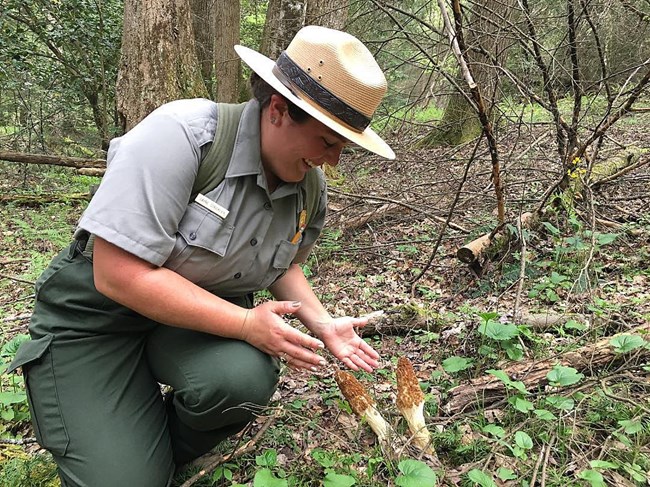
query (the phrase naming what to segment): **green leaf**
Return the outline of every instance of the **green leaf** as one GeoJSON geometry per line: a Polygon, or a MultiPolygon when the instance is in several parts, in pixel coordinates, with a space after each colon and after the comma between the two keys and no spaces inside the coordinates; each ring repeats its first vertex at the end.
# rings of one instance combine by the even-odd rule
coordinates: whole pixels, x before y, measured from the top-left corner
{"type": "Polygon", "coordinates": [[[21,344],[26,341],[30,340],[30,335],[26,334],[16,334],[11,340],[4,344],[0,350],[0,356],[9,358],[13,359],[21,344]]]}
{"type": "Polygon", "coordinates": [[[402,487],[432,487],[436,485],[437,477],[434,471],[427,465],[423,462],[416,460],[407,459],[399,462],[398,467],[401,473],[395,480],[395,485],[402,487]]]}
{"type": "Polygon", "coordinates": [[[546,376],[552,386],[566,386],[574,384],[580,381],[585,376],[579,372],[574,368],[560,365],[555,365],[552,370],[548,372],[546,376]]]}
{"type": "Polygon", "coordinates": [[[473,360],[463,357],[453,356],[449,357],[442,362],[442,366],[445,371],[449,373],[453,373],[465,370],[473,366],[473,360]]]}
{"type": "Polygon", "coordinates": [[[332,472],[328,472],[323,481],[323,487],[350,487],[356,484],[356,480],[353,476],[339,474],[332,472]]]}
{"type": "Polygon", "coordinates": [[[546,403],[560,410],[564,410],[568,411],[574,409],[575,403],[573,399],[562,396],[550,396],[546,398],[546,403]]]}
{"type": "Polygon", "coordinates": [[[506,432],[505,432],[504,428],[501,427],[496,425],[488,424],[482,428],[483,432],[487,433],[499,439],[501,439],[505,436],[506,432]]]}
{"type": "Polygon", "coordinates": [[[603,475],[594,470],[583,470],[578,474],[578,478],[586,480],[590,483],[592,487],[607,487],[604,481],[603,475]]]}
{"type": "Polygon", "coordinates": [[[572,319],[570,319],[564,324],[564,328],[571,330],[583,331],[587,329],[588,327],[584,324],[572,319]]]}
{"type": "Polygon", "coordinates": [[[274,449],[266,449],[262,455],[256,455],[256,465],[261,466],[272,467],[276,465],[277,461],[277,451],[274,449]]]}
{"type": "Polygon", "coordinates": [[[336,466],[337,462],[335,457],[330,453],[322,449],[318,448],[312,451],[311,455],[314,460],[324,468],[328,468],[336,466]]]}
{"type": "Polygon", "coordinates": [[[618,236],[618,234],[612,233],[595,233],[597,244],[601,246],[607,245],[615,241],[618,236]]]}
{"type": "Polygon", "coordinates": [[[517,431],[515,434],[515,441],[516,445],[525,450],[529,450],[533,448],[533,442],[530,436],[526,432],[522,431],[517,431]]]}
{"type": "Polygon", "coordinates": [[[21,391],[17,392],[8,391],[0,392],[0,405],[8,406],[9,405],[21,403],[26,401],[26,393],[21,391]]]}
{"type": "Polygon", "coordinates": [[[483,313],[479,313],[479,315],[484,322],[490,321],[495,319],[499,317],[499,314],[495,312],[485,312],[483,313]]]}
{"type": "Polygon", "coordinates": [[[286,480],[276,477],[268,468],[264,468],[256,472],[253,483],[253,487],[288,487],[288,484],[286,480]]]}
{"type": "Polygon", "coordinates": [[[618,424],[623,427],[626,434],[635,434],[643,430],[643,426],[640,420],[622,420],[618,421],[618,424]]]}
{"type": "Polygon", "coordinates": [[[500,341],[508,340],[518,335],[520,330],[513,324],[504,324],[491,320],[479,325],[478,332],[492,339],[500,341]]]}
{"type": "Polygon", "coordinates": [[[591,460],[589,463],[592,468],[611,469],[617,469],[619,465],[612,462],[611,462],[600,460],[591,460]]]}
{"type": "Polygon", "coordinates": [[[515,389],[523,394],[528,394],[524,384],[520,381],[512,381],[504,371],[499,369],[488,369],[487,372],[502,381],[506,387],[511,389],[515,389]]]}
{"type": "Polygon", "coordinates": [[[560,230],[556,227],[550,223],[545,221],[546,222],[542,222],[542,224],[552,235],[556,236],[560,234],[560,230]]]}
{"type": "Polygon", "coordinates": [[[482,487],[497,487],[496,483],[494,482],[492,478],[485,473],[480,470],[476,469],[472,469],[468,474],[468,478],[473,482],[478,485],[482,487]]]}
{"type": "Polygon", "coordinates": [[[514,408],[523,413],[527,413],[534,409],[534,406],[532,402],[528,401],[519,395],[517,395],[508,399],[508,401],[514,408]]]}
{"type": "Polygon", "coordinates": [[[622,334],[614,337],[608,342],[614,347],[614,351],[621,354],[629,352],[633,350],[645,346],[645,340],[641,337],[637,335],[622,334]]]}
{"type": "Polygon", "coordinates": [[[557,419],[557,417],[549,411],[545,409],[536,409],[533,411],[535,415],[536,414],[539,419],[547,421],[551,421],[557,419]]]}
{"type": "Polygon", "coordinates": [[[519,343],[506,342],[502,345],[509,359],[515,361],[520,361],[523,357],[523,351],[519,343]]]}
{"type": "Polygon", "coordinates": [[[504,467],[500,467],[497,471],[497,474],[499,478],[503,481],[511,480],[515,480],[517,477],[513,470],[504,467]]]}

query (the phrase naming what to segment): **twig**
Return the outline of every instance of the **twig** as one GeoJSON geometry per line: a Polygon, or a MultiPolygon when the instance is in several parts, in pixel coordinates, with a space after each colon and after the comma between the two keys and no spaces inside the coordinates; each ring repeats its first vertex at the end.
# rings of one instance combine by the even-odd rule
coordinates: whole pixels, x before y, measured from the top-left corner
{"type": "MultiPolygon", "coordinates": [[[[404,202],[383,197],[375,196],[362,195],[340,191],[332,188],[328,188],[328,192],[332,192],[343,196],[367,200],[373,200],[387,202],[391,203],[413,210],[441,223],[445,223],[445,219],[443,218],[404,202]]],[[[471,233],[466,229],[454,223],[449,223],[449,226],[454,229],[466,233],[471,233]]]]}
{"type": "Polygon", "coordinates": [[[524,281],[525,279],[526,257],[526,240],[522,231],[521,212],[517,219],[517,231],[521,242],[520,249],[520,269],[518,282],[514,305],[513,308],[513,316],[516,321],[518,320],[519,310],[524,281]]]}
{"type": "Polygon", "coordinates": [[[550,451],[556,439],[555,433],[551,438],[546,449],[542,469],[541,487],[545,487],[546,483],[546,478],[548,462],[550,454],[550,451]]]}
{"type": "Polygon", "coordinates": [[[0,439],[0,444],[24,445],[30,444],[37,443],[37,442],[36,438],[30,437],[26,438],[18,439],[4,438],[6,439],[0,439]]]}
{"type": "Polygon", "coordinates": [[[22,283],[32,285],[32,286],[36,283],[24,279],[9,275],[0,273],[0,278],[2,278],[22,283]]]}
{"type": "Polygon", "coordinates": [[[632,171],[650,162],[650,158],[646,158],[644,159],[640,158],[636,163],[632,164],[621,169],[617,172],[611,175],[594,182],[589,186],[594,189],[604,184],[611,182],[632,171]]]}
{"type": "Polygon", "coordinates": [[[246,443],[238,448],[234,452],[225,455],[221,454],[216,454],[212,457],[208,459],[208,463],[196,474],[181,485],[181,487],[189,487],[191,486],[204,476],[212,471],[218,466],[251,451],[255,448],[257,442],[270,426],[278,415],[280,410],[276,410],[266,421],[255,435],[246,443]]]}
{"type": "Polygon", "coordinates": [[[531,478],[529,487],[534,487],[539,469],[541,464],[544,457],[545,449],[543,445],[541,449],[540,449],[538,457],[533,470],[533,474],[531,478]]]}
{"type": "Polygon", "coordinates": [[[20,321],[25,320],[30,318],[31,314],[27,313],[19,315],[17,315],[4,318],[0,322],[5,323],[16,321],[20,321]]]}
{"type": "Polygon", "coordinates": [[[600,381],[602,387],[602,391],[604,395],[611,399],[617,400],[618,401],[627,403],[644,411],[650,415],[650,409],[649,409],[642,405],[639,401],[635,401],[631,399],[624,397],[618,396],[608,391],[607,386],[605,379],[600,381]]]}
{"type": "Polygon", "coordinates": [[[480,143],[481,139],[479,138],[465,167],[464,173],[460,182],[453,201],[449,209],[447,217],[440,231],[437,239],[428,261],[420,273],[413,278],[410,283],[411,293],[412,297],[415,293],[415,285],[418,281],[432,265],[434,259],[442,239],[445,233],[447,226],[450,225],[450,221],[458,201],[469,172],[469,170],[473,162],[480,143]]]}

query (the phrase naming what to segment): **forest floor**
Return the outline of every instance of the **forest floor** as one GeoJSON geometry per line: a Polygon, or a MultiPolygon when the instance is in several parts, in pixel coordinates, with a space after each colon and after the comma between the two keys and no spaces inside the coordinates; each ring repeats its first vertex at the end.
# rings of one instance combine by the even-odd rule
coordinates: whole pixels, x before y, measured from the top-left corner
{"type": "MultiPolygon", "coordinates": [[[[428,486],[435,471],[439,485],[547,485],[646,485],[650,463],[650,163],[575,197],[563,196],[547,206],[539,226],[522,231],[525,253],[517,236],[481,265],[481,276],[456,258],[456,251],[467,242],[496,228],[496,207],[489,155],[482,143],[468,168],[474,144],[458,148],[412,149],[416,134],[394,133],[397,161],[387,161],[359,152],[346,153],[330,180],[329,222],[305,269],[318,295],[332,315],[359,315],[382,309],[385,314],[362,333],[382,357],[375,373],[355,373],[395,432],[393,453],[382,450],[367,423],[354,415],[335,382],[336,360],[324,352],[329,366],[314,374],[285,368],[270,408],[238,439],[224,443],[218,453],[228,455],[268,423],[267,431],[254,441],[254,448],[211,469],[193,485],[316,486],[428,486]],[[426,398],[425,413],[438,459],[405,445],[410,437],[395,405],[397,358],[410,359],[426,398]],[[486,376],[501,387],[483,395],[486,376]],[[539,373],[539,365],[552,367],[539,373]]],[[[32,283],[55,252],[64,246],[85,204],[74,202],[42,205],[2,203],[0,225],[3,252],[0,256],[0,321],[3,335],[2,364],[12,357],[11,338],[25,333],[33,294],[32,283]]],[[[558,181],[562,173],[549,124],[504,127],[500,143],[509,228],[515,234],[518,214],[536,209],[545,191],[558,181]]],[[[33,442],[22,401],[11,402],[11,379],[2,374],[0,462],[0,485],[57,485],[36,477],[51,464],[33,442]],[[31,480],[13,484],[8,479],[20,476],[31,480]]],[[[4,164],[0,168],[2,194],[73,192],[97,180],[71,175],[68,170],[4,164]]],[[[609,131],[599,154],[604,158],[614,156],[632,145],[650,151],[650,113],[632,115],[609,131]]],[[[178,486],[188,479],[195,469],[178,476],[178,486]]]]}

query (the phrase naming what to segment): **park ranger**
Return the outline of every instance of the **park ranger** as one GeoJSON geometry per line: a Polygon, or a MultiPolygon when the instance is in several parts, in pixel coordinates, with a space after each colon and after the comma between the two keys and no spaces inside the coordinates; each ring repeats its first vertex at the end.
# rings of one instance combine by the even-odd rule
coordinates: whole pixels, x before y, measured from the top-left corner
{"type": "Polygon", "coordinates": [[[242,45],[234,48],[252,70],[253,100],[241,105],[226,105],[200,99],[175,101],[158,108],[128,133],[110,143],[106,175],[78,224],[74,242],[57,256],[36,283],[37,298],[30,326],[31,340],[22,345],[11,368],[23,367],[35,433],[40,444],[54,455],[63,486],[112,487],[164,486],[170,484],[175,468],[197,457],[240,430],[270,399],[277,384],[280,359],[292,367],[316,370],[327,362],[319,349],[326,348],[350,369],[372,371],[380,356],[354,332],[367,318],[331,317],[312,291],[298,264],[305,261],[324,224],[327,194],[320,166],[337,163],[344,146],[354,143],[387,158],[395,158],[391,149],[368,125],[386,90],[386,80],[370,52],[355,37],[339,31],[313,26],[302,28],[276,62],[242,45]],[[268,288],[276,300],[253,305],[253,292],[268,288]],[[295,315],[311,333],[304,333],[286,323],[284,315],[295,315]],[[159,384],[170,385],[172,393],[162,396],[159,384]]]}

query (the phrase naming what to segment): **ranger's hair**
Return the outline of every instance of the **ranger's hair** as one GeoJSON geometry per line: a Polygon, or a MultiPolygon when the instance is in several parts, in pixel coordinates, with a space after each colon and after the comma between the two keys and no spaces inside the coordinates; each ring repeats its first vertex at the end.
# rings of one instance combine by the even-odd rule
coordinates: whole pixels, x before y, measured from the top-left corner
{"type": "Polygon", "coordinates": [[[265,81],[256,73],[252,72],[250,79],[250,85],[253,96],[259,103],[262,109],[266,108],[270,103],[271,96],[275,94],[282,97],[286,101],[290,117],[297,123],[305,123],[311,116],[281,94],[265,81]]]}

